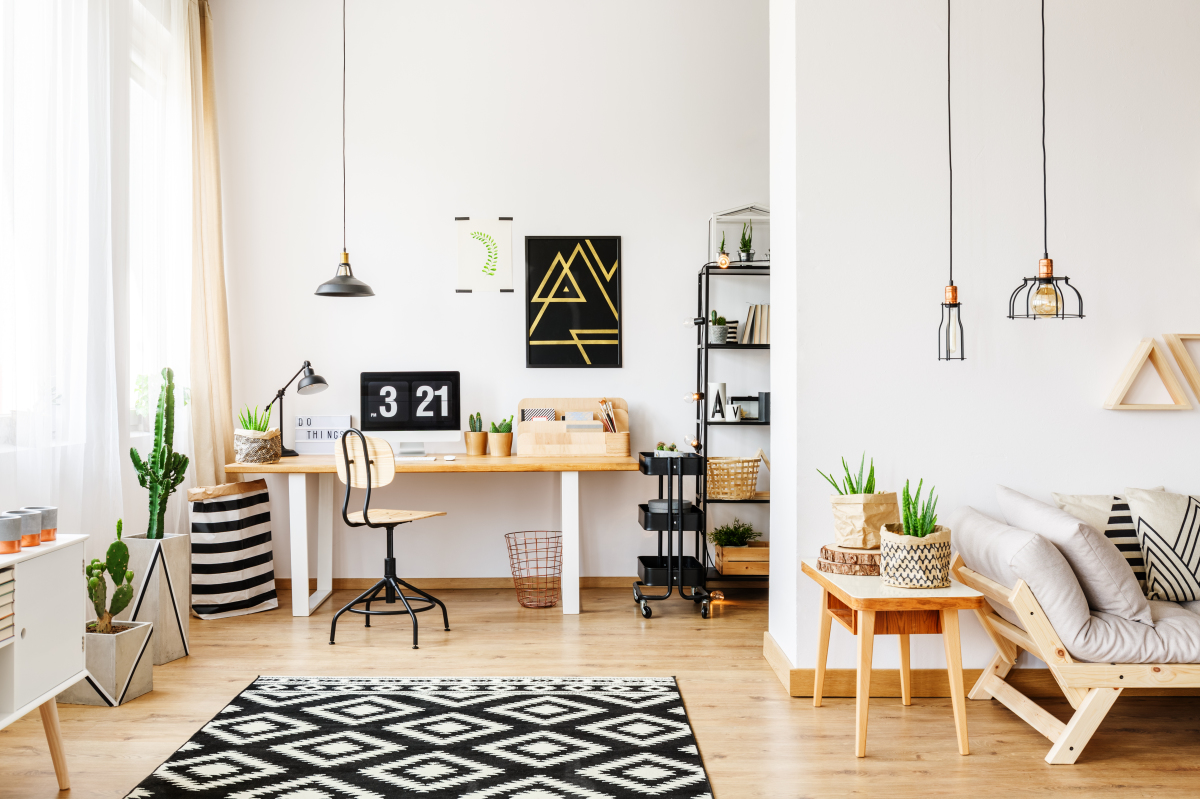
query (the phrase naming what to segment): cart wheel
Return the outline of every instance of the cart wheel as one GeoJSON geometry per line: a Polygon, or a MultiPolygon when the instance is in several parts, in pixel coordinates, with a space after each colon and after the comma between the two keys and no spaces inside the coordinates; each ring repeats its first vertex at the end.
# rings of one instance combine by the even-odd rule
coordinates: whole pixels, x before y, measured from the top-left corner
{"type": "Polygon", "coordinates": [[[709,618],[710,614],[710,605],[709,600],[705,599],[701,604],[700,609],[701,616],[705,619],[709,618]]]}
{"type": "Polygon", "coordinates": [[[644,601],[640,603],[641,613],[643,617],[648,619],[652,617],[652,608],[644,601]]]}

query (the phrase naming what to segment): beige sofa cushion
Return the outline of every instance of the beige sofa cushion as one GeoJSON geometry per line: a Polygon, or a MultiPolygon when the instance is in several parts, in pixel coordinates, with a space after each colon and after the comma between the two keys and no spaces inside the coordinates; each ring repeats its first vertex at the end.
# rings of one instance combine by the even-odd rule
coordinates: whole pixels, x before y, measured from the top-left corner
{"type": "Polygon", "coordinates": [[[1064,556],[1074,573],[1092,610],[1150,625],[1154,624],[1150,608],[1135,575],[1116,546],[1098,530],[1065,511],[1003,486],[997,486],[997,498],[1006,520],[1010,525],[1039,534],[1050,541],[1064,556]]]}
{"type": "MultiPolygon", "coordinates": [[[[1065,559],[1055,546],[1037,534],[1005,525],[969,507],[963,507],[944,515],[943,522],[952,528],[952,547],[960,554],[968,567],[1008,587],[1014,587],[1018,580],[1025,580],[1071,656],[1081,662],[1138,663],[1200,663],[1200,616],[1177,603],[1154,601],[1148,603],[1154,625],[1135,622],[1107,613],[1090,612],[1084,594],[1065,559]]],[[[1020,626],[1021,621],[1012,611],[996,608],[1000,615],[1020,626]]],[[[1199,602],[1190,605],[1200,610],[1199,602]]]]}

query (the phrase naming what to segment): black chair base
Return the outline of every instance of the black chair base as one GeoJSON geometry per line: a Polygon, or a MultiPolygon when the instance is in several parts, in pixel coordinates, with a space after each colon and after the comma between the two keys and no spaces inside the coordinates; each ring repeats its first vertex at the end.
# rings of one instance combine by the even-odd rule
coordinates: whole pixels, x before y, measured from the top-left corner
{"type": "Polygon", "coordinates": [[[395,559],[393,555],[393,526],[388,526],[387,531],[387,550],[388,556],[385,560],[384,578],[336,613],[331,624],[330,645],[335,645],[336,626],[340,617],[347,612],[365,615],[365,627],[370,627],[370,620],[372,615],[396,615],[407,614],[412,618],[413,630],[413,649],[418,649],[418,622],[416,614],[439,606],[442,612],[445,630],[450,631],[446,606],[442,601],[397,577],[395,571],[395,559]],[[404,610],[371,610],[371,603],[381,601],[387,604],[394,604],[398,599],[404,606],[404,610]],[[402,588],[415,592],[416,596],[406,595],[402,588]],[[414,608],[412,603],[423,603],[423,606],[414,608]],[[383,597],[379,597],[380,592],[384,592],[383,597]],[[357,609],[356,605],[366,605],[357,609]]]}

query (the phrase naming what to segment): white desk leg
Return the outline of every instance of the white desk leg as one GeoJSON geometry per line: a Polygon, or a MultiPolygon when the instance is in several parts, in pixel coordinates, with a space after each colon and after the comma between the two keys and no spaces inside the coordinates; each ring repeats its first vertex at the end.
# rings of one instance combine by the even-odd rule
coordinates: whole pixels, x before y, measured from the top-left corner
{"type": "Polygon", "coordinates": [[[311,614],[332,594],[333,550],[333,493],[335,475],[321,472],[318,476],[317,561],[317,581],[316,592],[309,597],[308,606],[311,614]]]}
{"type": "Polygon", "coordinates": [[[562,606],[564,614],[580,614],[580,518],[579,495],[579,473],[563,471],[561,475],[561,519],[562,541],[562,575],[561,580],[562,606]]]}
{"type": "Polygon", "coordinates": [[[290,548],[293,616],[308,616],[310,612],[308,598],[308,581],[309,569],[308,544],[307,474],[301,473],[288,474],[290,529],[290,548]]]}

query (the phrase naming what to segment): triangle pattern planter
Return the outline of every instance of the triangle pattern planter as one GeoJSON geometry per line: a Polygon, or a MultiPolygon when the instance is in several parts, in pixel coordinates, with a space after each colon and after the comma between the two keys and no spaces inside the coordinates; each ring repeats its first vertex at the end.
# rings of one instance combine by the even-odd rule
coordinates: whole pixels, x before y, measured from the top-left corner
{"type": "Polygon", "coordinates": [[[149,539],[143,534],[123,536],[130,552],[129,569],[134,571],[135,592],[132,602],[114,619],[150,622],[154,624],[155,633],[151,652],[153,665],[165,664],[189,654],[189,617],[191,598],[191,540],[188,534],[168,535],[161,539],[149,539]]]}
{"type": "Polygon", "coordinates": [[[84,640],[87,676],[57,696],[60,703],[108,706],[117,706],[151,691],[153,687],[153,673],[150,654],[153,638],[153,625],[148,622],[120,622],[114,621],[114,625],[124,625],[131,628],[112,634],[85,633],[84,640]]]}

